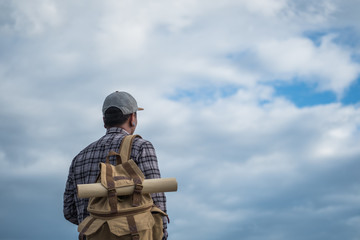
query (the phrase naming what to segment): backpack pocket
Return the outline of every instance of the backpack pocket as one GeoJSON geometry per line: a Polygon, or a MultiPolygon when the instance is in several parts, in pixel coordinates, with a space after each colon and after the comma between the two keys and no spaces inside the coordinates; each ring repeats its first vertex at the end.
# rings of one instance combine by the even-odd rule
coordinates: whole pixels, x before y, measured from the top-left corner
{"type": "MultiPolygon", "coordinates": [[[[94,218],[93,216],[89,216],[79,225],[78,230],[81,235],[89,236],[90,239],[102,239],[103,235],[104,237],[103,227],[105,223],[109,226],[105,229],[108,229],[110,235],[112,234],[118,236],[118,237],[133,234],[134,232],[131,225],[128,220],[127,216],[116,217],[111,219],[99,218],[94,218]],[[101,235],[99,238],[95,237],[98,235],[101,235]]],[[[155,219],[150,211],[145,212],[134,215],[130,215],[133,217],[136,224],[136,232],[142,235],[150,235],[152,232],[155,225],[155,219]]]]}
{"type": "Polygon", "coordinates": [[[157,240],[161,240],[163,236],[163,219],[164,217],[168,218],[168,215],[156,206],[153,206],[151,210],[151,213],[153,217],[154,221],[154,225],[152,229],[152,239],[157,240]]]}

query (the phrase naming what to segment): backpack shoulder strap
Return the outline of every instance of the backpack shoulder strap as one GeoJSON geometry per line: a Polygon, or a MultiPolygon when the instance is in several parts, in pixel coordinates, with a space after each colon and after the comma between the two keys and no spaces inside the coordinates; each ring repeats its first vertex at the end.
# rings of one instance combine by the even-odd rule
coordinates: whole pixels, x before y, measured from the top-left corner
{"type": "Polygon", "coordinates": [[[140,205],[141,201],[141,192],[143,187],[141,178],[136,172],[129,162],[128,161],[130,158],[131,153],[132,145],[133,142],[136,137],[140,137],[141,139],[141,136],[137,135],[129,135],[124,137],[121,143],[119,154],[120,152],[121,163],[124,169],[130,176],[133,180],[135,185],[135,187],[134,191],[132,195],[132,206],[135,207],[140,205]]]}
{"type": "Polygon", "coordinates": [[[141,136],[139,135],[128,135],[124,137],[121,143],[119,153],[120,153],[121,161],[122,164],[128,161],[130,158],[132,146],[132,144],[135,138],[137,137],[141,138],[141,136]]]}

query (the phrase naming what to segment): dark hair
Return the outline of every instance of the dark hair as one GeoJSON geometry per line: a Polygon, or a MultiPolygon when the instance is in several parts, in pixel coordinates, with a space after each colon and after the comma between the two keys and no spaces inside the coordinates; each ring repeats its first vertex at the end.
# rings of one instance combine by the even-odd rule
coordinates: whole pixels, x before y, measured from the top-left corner
{"type": "Polygon", "coordinates": [[[115,126],[124,124],[129,118],[132,114],[123,115],[123,114],[120,109],[119,109],[115,107],[111,107],[106,110],[104,118],[104,123],[106,127],[113,127],[115,126]]]}

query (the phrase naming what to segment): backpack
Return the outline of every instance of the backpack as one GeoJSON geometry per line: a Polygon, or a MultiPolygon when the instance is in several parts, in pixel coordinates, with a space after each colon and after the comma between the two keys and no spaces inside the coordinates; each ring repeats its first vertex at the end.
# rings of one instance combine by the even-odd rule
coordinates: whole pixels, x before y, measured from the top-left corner
{"type": "Polygon", "coordinates": [[[163,236],[163,216],[167,216],[167,214],[154,205],[151,195],[142,193],[142,183],[145,178],[142,172],[136,164],[130,157],[132,143],[135,137],[140,137],[139,135],[129,135],[124,137],[121,143],[119,153],[111,151],[106,158],[106,163],[100,162],[100,173],[97,182],[102,184],[108,191],[107,197],[90,197],[87,209],[90,215],[83,220],[78,226],[79,236],[80,240],[86,236],[87,240],[121,239],[142,240],[161,240],[163,236]],[[116,196],[116,188],[127,186],[135,186],[134,191],[132,195],[124,196],[116,196]],[[109,156],[116,156],[117,160],[117,165],[112,165],[109,160],[109,156]]]}

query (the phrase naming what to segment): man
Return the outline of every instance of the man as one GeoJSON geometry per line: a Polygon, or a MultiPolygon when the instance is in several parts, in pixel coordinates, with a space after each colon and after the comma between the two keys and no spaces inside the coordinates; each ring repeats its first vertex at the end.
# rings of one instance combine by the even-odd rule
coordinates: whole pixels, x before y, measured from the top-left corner
{"type": "MultiPolygon", "coordinates": [[[[121,141],[126,135],[133,134],[137,125],[137,111],[144,109],[138,107],[136,100],[128,93],[117,91],[106,97],[102,107],[104,126],[107,130],[105,135],[82,150],[73,160],[70,167],[64,195],[64,215],[67,220],[77,225],[81,223],[86,216],[90,215],[87,211],[88,199],[78,199],[76,189],[77,184],[86,184],[96,182],[99,172],[99,162],[105,162],[106,157],[110,151],[118,152],[121,141]]],[[[131,155],[131,159],[133,159],[144,174],[146,179],[161,178],[154,147],[150,142],[141,138],[135,138],[132,146],[131,155]]],[[[164,193],[157,193],[151,195],[155,204],[166,213],[166,198],[164,193]]],[[[167,222],[164,218],[164,239],[167,239],[167,222]]],[[[116,164],[115,158],[111,163],[116,164]]]]}

